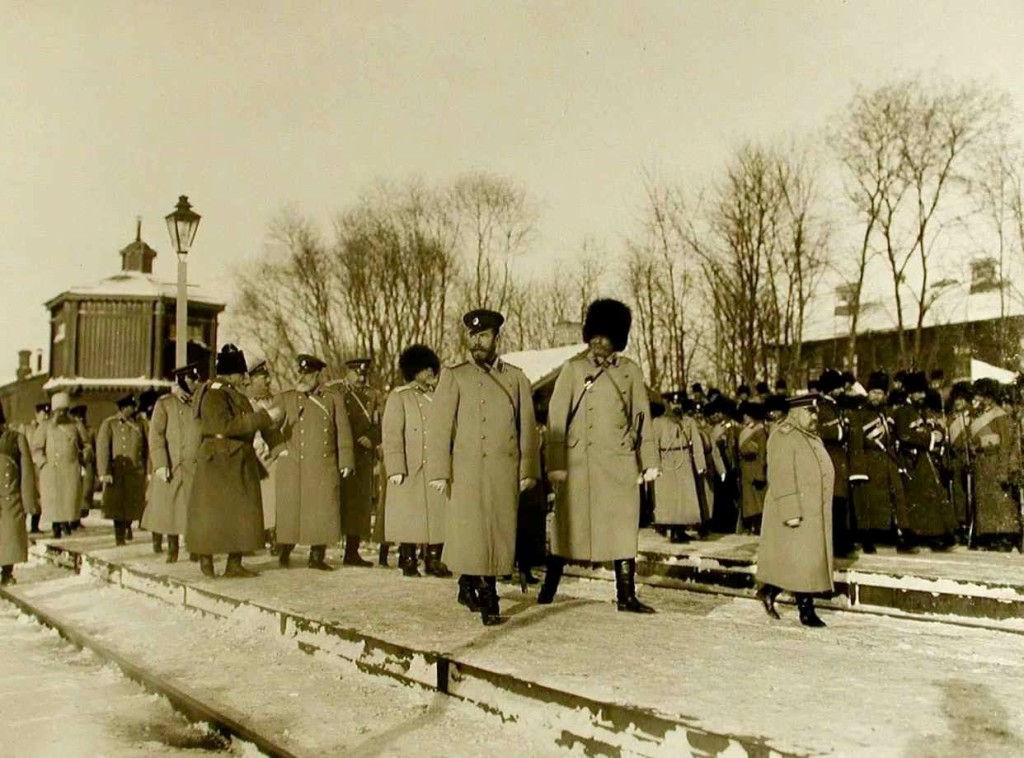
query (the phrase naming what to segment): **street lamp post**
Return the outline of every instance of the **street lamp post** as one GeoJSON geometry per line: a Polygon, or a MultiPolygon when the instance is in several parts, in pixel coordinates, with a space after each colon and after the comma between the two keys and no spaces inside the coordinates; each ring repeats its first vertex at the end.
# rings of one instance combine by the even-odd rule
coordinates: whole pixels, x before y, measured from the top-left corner
{"type": "Polygon", "coordinates": [[[177,277],[177,290],[175,344],[175,367],[180,368],[187,364],[188,323],[187,319],[188,305],[187,282],[187,256],[193,242],[201,216],[194,212],[185,195],[181,195],[174,211],[165,217],[172,245],[178,258],[177,277]]]}

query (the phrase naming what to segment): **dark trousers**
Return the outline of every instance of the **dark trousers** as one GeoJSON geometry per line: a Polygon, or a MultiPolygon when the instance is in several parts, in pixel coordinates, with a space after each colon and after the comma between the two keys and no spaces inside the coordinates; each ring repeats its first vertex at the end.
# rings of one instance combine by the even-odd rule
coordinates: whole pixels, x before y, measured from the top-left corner
{"type": "Polygon", "coordinates": [[[849,555],[855,548],[853,517],[849,499],[844,497],[832,497],[832,520],[833,554],[837,556],[849,555]]]}

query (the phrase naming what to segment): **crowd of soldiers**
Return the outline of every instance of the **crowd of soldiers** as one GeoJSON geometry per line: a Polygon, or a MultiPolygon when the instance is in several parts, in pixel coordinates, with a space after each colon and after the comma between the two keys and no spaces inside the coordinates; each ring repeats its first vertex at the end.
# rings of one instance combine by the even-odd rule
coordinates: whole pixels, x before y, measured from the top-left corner
{"type": "MultiPolygon", "coordinates": [[[[653,613],[636,595],[636,556],[644,502],[653,503],[653,523],[676,543],[715,532],[762,532],[773,545],[765,565],[796,567],[797,535],[828,525],[827,562],[813,568],[813,578],[793,586],[807,593],[831,589],[832,546],[839,555],[891,541],[903,552],[950,549],[957,543],[1008,550],[1020,536],[1018,471],[1020,426],[1003,406],[1003,388],[990,380],[931,387],[922,373],[873,373],[863,389],[852,376],[827,369],[807,392],[788,397],[784,383],[739,388],[735,400],[697,385],[652,403],[639,366],[624,355],[631,324],[631,310],[618,300],[601,299],[589,305],[582,331],[588,350],[563,364],[548,403],[535,403],[527,376],[498,356],[503,315],[483,308],[464,314],[466,359],[444,369],[429,346],[409,345],[398,362],[404,382],[385,395],[369,385],[370,359],[350,360],[343,378],[328,382],[324,360],[309,354],[297,356],[295,386],[274,394],[268,364],[249,366],[241,349],[225,344],[216,356],[216,376],[206,380],[198,364],[177,367],[171,391],[157,399],[122,398],[93,438],[67,394],[58,392],[23,433],[7,428],[0,437],[1,498],[0,553],[4,584],[14,581],[12,567],[27,558],[26,514],[34,532],[44,517],[57,539],[77,529],[97,486],[118,546],[133,540],[133,521],[151,533],[154,551],[176,563],[183,541],[204,576],[217,577],[214,556],[227,555],[222,577],[257,576],[241,559],[267,548],[288,569],[296,546],[308,546],[308,568],[330,572],[327,548],[343,543],[343,565],[372,567],[358,552],[363,542],[379,543],[378,564],[387,565],[389,546],[396,545],[403,575],[446,577],[457,574],[457,600],[490,625],[502,622],[495,580],[518,569],[522,583],[536,583],[531,567],[547,568],[537,603],[553,602],[567,562],[613,564],[619,611],[653,613]],[[802,511],[824,486],[826,516],[802,511]],[[778,539],[763,521],[772,511],[787,528],[778,539]]],[[[808,596],[800,595],[801,622],[820,626],[808,596]]]]}
{"type": "MultiPolygon", "coordinates": [[[[833,548],[837,557],[876,552],[877,544],[894,544],[901,553],[917,553],[923,546],[940,552],[962,544],[971,548],[1009,551],[1022,545],[1021,468],[1021,413],[1017,386],[1001,384],[989,378],[945,384],[943,372],[899,371],[891,378],[885,371],[874,371],[862,386],[853,374],[827,368],[807,389],[825,398],[818,411],[817,433],[830,456],[835,472],[831,502],[833,548]]],[[[759,533],[766,490],[768,437],[787,412],[787,392],[782,381],[771,394],[763,381],[753,391],[740,385],[734,399],[694,384],[691,393],[668,393],[653,408],[655,432],[661,453],[662,473],[649,493],[655,526],[676,543],[709,533],[759,533]]]]}

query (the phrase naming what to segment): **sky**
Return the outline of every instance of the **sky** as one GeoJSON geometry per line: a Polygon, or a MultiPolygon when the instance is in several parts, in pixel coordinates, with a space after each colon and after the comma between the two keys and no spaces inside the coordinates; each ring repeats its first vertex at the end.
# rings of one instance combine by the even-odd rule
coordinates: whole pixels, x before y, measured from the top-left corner
{"type": "Polygon", "coordinates": [[[614,251],[638,221],[645,170],[691,186],[706,183],[741,143],[809,133],[827,126],[855,92],[912,72],[978,80],[1007,91],[1018,105],[1024,104],[1024,62],[1020,44],[1024,6],[1019,0],[972,2],[902,0],[845,2],[484,2],[351,2],[177,0],[171,2],[0,1],[0,287],[5,313],[0,335],[0,382],[14,376],[17,349],[44,347],[49,335],[44,301],[75,285],[92,283],[119,270],[118,250],[134,238],[136,215],[143,218],[143,238],[159,252],[154,273],[172,282],[176,273],[163,218],[184,193],[203,217],[189,261],[190,280],[230,301],[233,272],[260,254],[268,222],[287,205],[325,224],[376,181],[419,177],[437,183],[480,169],[516,179],[540,207],[532,264],[574,251],[590,236],[614,251]]]}

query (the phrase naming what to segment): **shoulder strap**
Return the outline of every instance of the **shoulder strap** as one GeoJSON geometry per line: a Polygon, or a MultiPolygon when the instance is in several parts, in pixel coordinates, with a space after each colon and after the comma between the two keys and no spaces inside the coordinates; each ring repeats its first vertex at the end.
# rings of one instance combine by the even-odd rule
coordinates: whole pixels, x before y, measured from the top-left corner
{"type": "Polygon", "coordinates": [[[509,401],[512,407],[514,415],[517,433],[521,433],[520,410],[518,404],[507,387],[493,375],[492,369],[488,368],[481,368],[484,372],[503,392],[509,401]]]}

